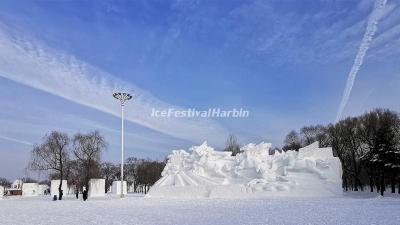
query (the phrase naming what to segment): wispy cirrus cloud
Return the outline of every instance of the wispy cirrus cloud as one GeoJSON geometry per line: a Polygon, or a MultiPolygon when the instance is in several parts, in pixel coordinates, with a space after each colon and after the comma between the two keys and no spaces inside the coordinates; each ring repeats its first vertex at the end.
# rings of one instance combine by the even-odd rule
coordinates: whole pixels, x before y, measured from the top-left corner
{"type": "Polygon", "coordinates": [[[22,140],[15,138],[2,135],[0,135],[0,139],[2,139],[8,141],[14,142],[20,144],[21,144],[29,146],[33,146],[33,143],[28,142],[24,140],[22,140]]]}
{"type": "MultiPolygon", "coordinates": [[[[237,3],[235,7],[218,10],[214,8],[210,9],[209,5],[195,1],[190,5],[190,1],[178,2],[173,8],[178,16],[182,34],[191,34],[210,39],[209,32],[215,30],[220,31],[218,38],[224,41],[223,48],[242,52],[246,59],[262,62],[267,58],[269,63],[274,65],[321,64],[329,64],[352,60],[356,52],[365,29],[366,24],[373,5],[373,1],[365,0],[357,2],[347,1],[305,1],[299,2],[293,1],[289,3],[276,1],[256,1],[237,3]],[[298,4],[302,6],[295,7],[298,4]]],[[[393,14],[393,20],[398,22],[399,18],[394,12],[396,7],[394,3],[389,3],[383,14],[393,14]]],[[[385,42],[393,48],[395,45],[385,42]]]]}
{"type": "Polygon", "coordinates": [[[169,118],[157,118],[151,117],[151,108],[179,108],[181,107],[169,104],[158,99],[151,94],[132,84],[126,83],[107,73],[101,70],[64,53],[51,48],[37,40],[22,33],[17,32],[3,25],[0,28],[0,76],[14,81],[49,93],[69,100],[116,116],[120,116],[119,103],[112,97],[112,93],[116,91],[124,91],[133,93],[135,99],[127,104],[126,115],[127,120],[143,126],[174,137],[193,142],[199,142],[206,139],[216,143],[220,143],[219,135],[227,135],[227,131],[223,127],[213,120],[207,119],[169,118]]]}

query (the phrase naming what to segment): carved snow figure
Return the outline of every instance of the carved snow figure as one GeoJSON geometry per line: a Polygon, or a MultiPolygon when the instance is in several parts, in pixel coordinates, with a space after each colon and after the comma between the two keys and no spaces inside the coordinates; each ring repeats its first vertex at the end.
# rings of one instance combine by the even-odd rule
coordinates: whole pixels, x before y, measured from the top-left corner
{"type": "Polygon", "coordinates": [[[183,197],[187,198],[208,197],[240,198],[245,197],[262,197],[291,196],[296,197],[335,196],[342,194],[341,181],[341,164],[339,159],[333,156],[331,148],[319,148],[317,142],[296,151],[277,152],[273,155],[269,155],[270,143],[249,144],[241,148],[242,152],[233,157],[229,152],[216,151],[205,143],[201,145],[190,148],[189,152],[182,150],[173,151],[162,173],[162,177],[155,183],[146,196],[151,197],[171,197],[176,198],[183,197]]]}

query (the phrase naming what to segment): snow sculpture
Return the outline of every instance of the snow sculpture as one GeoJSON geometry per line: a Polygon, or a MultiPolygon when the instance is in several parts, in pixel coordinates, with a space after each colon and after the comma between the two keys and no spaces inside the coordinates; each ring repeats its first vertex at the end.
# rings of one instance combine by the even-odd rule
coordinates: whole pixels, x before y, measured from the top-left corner
{"type": "Polygon", "coordinates": [[[39,184],[37,183],[23,183],[22,186],[22,196],[38,196],[39,192],[39,184]]]}
{"type": "MultiPolygon", "coordinates": [[[[58,198],[59,193],[58,188],[59,188],[60,180],[51,180],[50,197],[51,195],[52,199],[55,194],[58,198]]],[[[63,180],[62,182],[62,186],[61,188],[63,191],[63,196],[66,196],[67,194],[68,189],[67,180],[63,180]]]]}
{"type": "Polygon", "coordinates": [[[90,179],[89,184],[89,197],[104,197],[105,195],[105,179],[90,179]]]}
{"type": "Polygon", "coordinates": [[[38,195],[43,195],[48,194],[49,186],[45,184],[40,184],[38,187],[38,195]]]}
{"type": "Polygon", "coordinates": [[[0,199],[2,199],[4,195],[5,189],[4,187],[0,185],[0,199]]]}
{"type": "Polygon", "coordinates": [[[68,185],[67,195],[75,195],[76,193],[76,186],[74,185],[68,185]]]}
{"type": "MultiPolygon", "coordinates": [[[[112,191],[110,191],[114,194],[120,195],[121,193],[121,181],[113,181],[112,186],[112,191]]],[[[127,182],[125,181],[123,181],[123,193],[124,195],[127,194],[127,182]]]]}
{"type": "Polygon", "coordinates": [[[306,196],[333,196],[341,193],[341,164],[338,158],[332,156],[332,148],[319,148],[318,143],[314,143],[297,151],[277,152],[273,155],[269,155],[270,143],[249,144],[240,149],[244,152],[232,157],[230,152],[224,152],[216,151],[205,143],[201,145],[190,148],[189,152],[182,150],[174,150],[170,156],[168,162],[162,173],[162,177],[158,180],[150,190],[146,197],[188,197],[193,198],[202,197],[231,197],[235,198],[246,197],[260,197],[291,196],[295,197],[306,196]]]}
{"type": "Polygon", "coordinates": [[[129,192],[134,192],[135,190],[135,186],[133,182],[130,186],[129,184],[128,191],[129,192]]]}

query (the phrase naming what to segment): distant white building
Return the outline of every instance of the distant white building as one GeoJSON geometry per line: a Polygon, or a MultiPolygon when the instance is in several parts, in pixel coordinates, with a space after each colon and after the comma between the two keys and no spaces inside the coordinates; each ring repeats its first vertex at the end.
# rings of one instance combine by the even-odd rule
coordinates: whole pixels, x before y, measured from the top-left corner
{"type": "Polygon", "coordinates": [[[15,180],[12,184],[10,188],[7,189],[7,195],[22,195],[22,184],[23,184],[22,180],[15,180]]]}
{"type": "Polygon", "coordinates": [[[23,184],[22,180],[16,180],[12,183],[11,188],[14,189],[18,189],[22,190],[22,186],[23,184]]]}
{"type": "MultiPolygon", "coordinates": [[[[121,193],[121,181],[113,181],[112,186],[112,193],[115,194],[120,195],[121,193]]],[[[127,193],[127,182],[125,181],[123,181],[123,194],[126,195],[127,193]]]]}
{"type": "MultiPolygon", "coordinates": [[[[60,180],[51,180],[50,194],[52,198],[55,194],[58,198],[59,195],[59,191],[58,190],[60,182],[60,180]]],[[[63,196],[66,196],[68,193],[68,187],[67,180],[63,180],[62,183],[61,189],[63,190],[63,196]]]]}
{"type": "Polygon", "coordinates": [[[22,196],[38,196],[39,194],[39,184],[37,183],[23,183],[22,186],[22,196]]]}
{"type": "Polygon", "coordinates": [[[105,179],[90,179],[89,184],[89,189],[88,196],[91,197],[104,197],[105,195],[105,179]]]}

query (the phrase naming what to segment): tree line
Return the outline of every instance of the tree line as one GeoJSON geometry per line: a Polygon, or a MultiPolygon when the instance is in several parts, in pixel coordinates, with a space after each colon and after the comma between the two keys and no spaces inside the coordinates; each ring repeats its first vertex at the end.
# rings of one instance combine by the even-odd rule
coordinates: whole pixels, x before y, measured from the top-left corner
{"type": "MultiPolygon", "coordinates": [[[[60,201],[64,194],[61,188],[63,180],[67,180],[68,184],[77,187],[77,191],[81,190],[84,186],[88,192],[89,188],[89,180],[101,178],[105,179],[106,186],[105,189],[106,193],[110,189],[112,182],[120,179],[120,164],[116,164],[109,162],[104,162],[100,159],[102,154],[106,149],[107,145],[103,136],[97,131],[86,133],[77,133],[71,137],[68,134],[56,131],[53,131],[44,136],[40,144],[35,144],[31,152],[31,159],[29,163],[28,168],[34,171],[49,171],[49,180],[60,180],[58,188],[59,193],[58,197],[60,201]]],[[[124,178],[127,182],[129,187],[132,186],[134,192],[147,192],[149,188],[161,177],[161,173],[166,163],[164,162],[153,161],[149,159],[139,159],[132,157],[126,160],[124,168],[124,178]]],[[[4,178],[1,183],[10,184],[4,178]]]]}
{"type": "MultiPolygon", "coordinates": [[[[125,160],[124,167],[124,178],[127,182],[128,187],[131,187],[131,191],[146,194],[149,189],[157,180],[161,178],[161,174],[166,164],[166,161],[161,162],[148,159],[139,159],[135,157],[130,157],[125,160]]],[[[100,169],[102,177],[105,181],[107,191],[111,186],[113,181],[118,180],[120,177],[121,172],[120,168],[120,164],[114,164],[110,162],[104,162],[100,165],[100,169]]]]}
{"type": "MultiPolygon", "coordinates": [[[[359,116],[346,118],[338,122],[325,125],[314,125],[302,127],[299,132],[292,130],[286,135],[282,149],[277,148],[271,149],[270,154],[276,151],[282,151],[297,150],[316,141],[320,142],[320,147],[332,147],[334,155],[340,159],[342,166],[342,184],[344,190],[364,191],[368,189],[372,192],[377,190],[382,196],[389,186],[392,193],[396,193],[396,182],[400,193],[400,118],[398,113],[387,109],[376,109],[359,116]]],[[[51,171],[49,179],[59,179],[59,199],[62,198],[61,186],[63,180],[67,180],[69,185],[75,185],[80,188],[84,187],[89,188],[88,183],[91,178],[101,178],[105,179],[107,193],[113,182],[120,179],[120,164],[101,161],[101,154],[107,147],[104,139],[97,130],[86,134],[77,133],[71,137],[64,133],[54,131],[44,137],[41,144],[34,145],[29,168],[33,170],[45,170],[51,171]]],[[[131,157],[126,159],[124,169],[124,177],[132,191],[146,193],[149,189],[160,177],[166,161],[161,162],[148,159],[140,159],[131,157]]],[[[235,155],[241,152],[237,139],[234,135],[230,135],[227,139],[224,151],[228,151],[235,155]]],[[[0,184],[9,185],[8,181],[0,178],[0,184]]]]}
{"type": "Polygon", "coordinates": [[[369,189],[371,192],[378,191],[382,196],[389,186],[392,193],[396,193],[396,182],[398,187],[398,192],[400,195],[400,118],[398,113],[387,109],[376,109],[359,116],[346,118],[336,123],[326,125],[306,126],[301,128],[299,133],[293,130],[288,133],[284,141],[283,151],[296,150],[319,140],[320,147],[326,147],[331,146],[335,155],[341,160],[343,174],[342,179],[343,189],[346,191],[351,190],[356,191],[369,189]]]}

